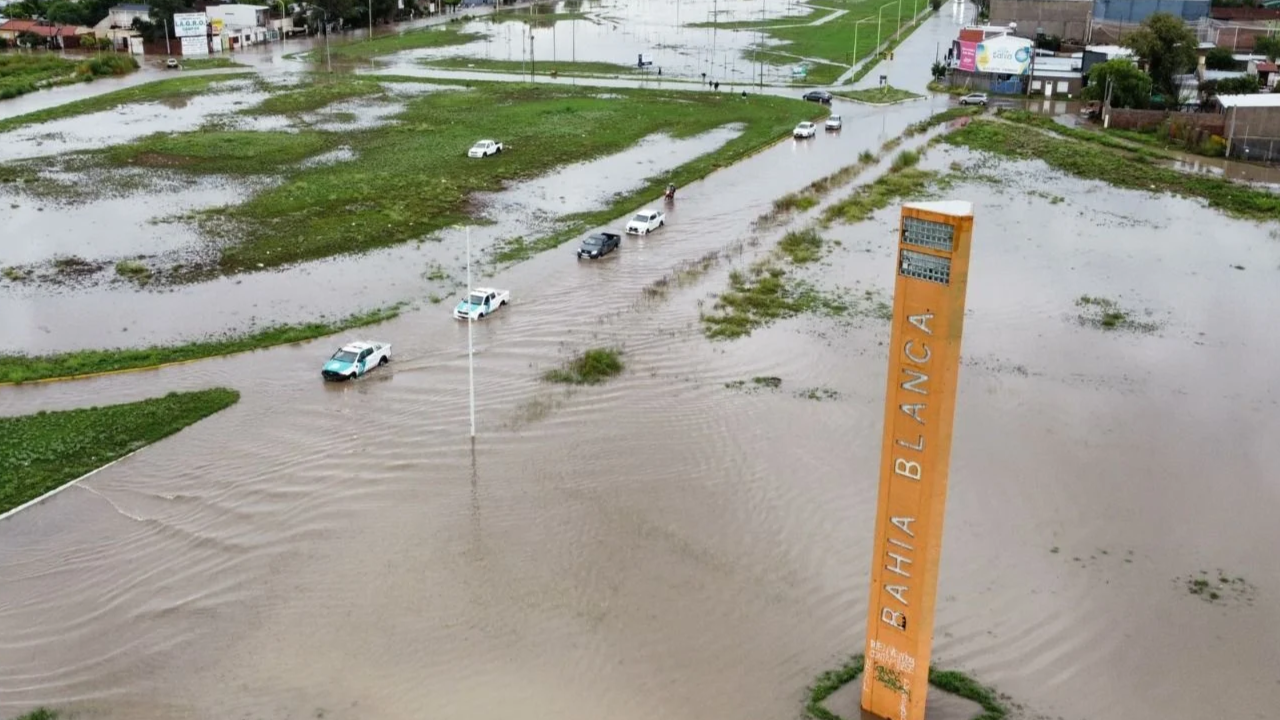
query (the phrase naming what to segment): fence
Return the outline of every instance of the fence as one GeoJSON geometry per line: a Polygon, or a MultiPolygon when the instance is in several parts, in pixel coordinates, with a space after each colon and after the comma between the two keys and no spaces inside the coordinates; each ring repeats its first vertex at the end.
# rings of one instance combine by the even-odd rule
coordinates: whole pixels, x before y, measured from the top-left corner
{"type": "Polygon", "coordinates": [[[1155,129],[1167,121],[1173,126],[1187,128],[1225,137],[1226,118],[1222,115],[1211,113],[1187,113],[1156,110],[1109,109],[1107,127],[1115,129],[1146,131],[1155,129]]]}

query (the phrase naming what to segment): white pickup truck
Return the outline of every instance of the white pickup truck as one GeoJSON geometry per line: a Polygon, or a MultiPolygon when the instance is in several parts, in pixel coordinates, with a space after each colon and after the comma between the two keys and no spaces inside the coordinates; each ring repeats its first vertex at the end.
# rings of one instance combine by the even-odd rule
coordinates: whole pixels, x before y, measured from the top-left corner
{"type": "Polygon", "coordinates": [[[485,317],[508,303],[510,299],[510,291],[490,288],[475,288],[455,307],[454,314],[455,319],[464,319],[477,320],[485,317]]]}
{"type": "Polygon", "coordinates": [[[468,151],[468,157],[473,158],[482,158],[501,153],[504,145],[500,142],[486,139],[487,140],[481,140],[474,144],[468,151]]]}
{"type": "Polygon", "coordinates": [[[626,234],[638,234],[643,235],[662,227],[665,223],[665,213],[655,210],[642,210],[635,215],[627,224],[625,230],[626,234]]]}

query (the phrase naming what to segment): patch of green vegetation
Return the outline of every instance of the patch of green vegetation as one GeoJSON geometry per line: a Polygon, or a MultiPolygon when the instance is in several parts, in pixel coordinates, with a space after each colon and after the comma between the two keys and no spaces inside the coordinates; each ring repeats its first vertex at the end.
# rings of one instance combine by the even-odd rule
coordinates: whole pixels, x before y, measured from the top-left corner
{"type": "Polygon", "coordinates": [[[15,718],[12,720],[58,720],[61,716],[59,712],[42,707],[15,718]]]}
{"type": "Polygon", "coordinates": [[[867,104],[887,104],[912,99],[917,99],[924,96],[888,85],[882,87],[859,90],[852,90],[840,91],[833,94],[840,97],[867,104]]]}
{"type": "Polygon", "coordinates": [[[0,270],[0,276],[11,282],[21,282],[30,278],[31,274],[29,270],[16,266],[7,266],[0,270]]]}
{"type": "MultiPolygon", "coordinates": [[[[548,27],[560,21],[569,21],[585,19],[588,15],[583,12],[555,12],[545,13],[526,11],[504,11],[490,14],[486,18],[491,22],[497,23],[508,22],[520,22],[537,27],[548,27]]],[[[538,6],[529,6],[532,10],[538,6]]]]}
{"type": "Polygon", "coordinates": [[[116,263],[115,268],[117,275],[130,280],[145,284],[150,278],[152,274],[150,268],[146,264],[133,260],[123,260],[116,263]]]}
{"type": "MultiPolygon", "coordinates": [[[[125,404],[66,411],[47,412],[15,417],[0,417],[0,513],[16,507],[144,446],[158,441],[237,402],[240,394],[235,390],[219,388],[194,392],[170,393],[163,397],[125,404]]],[[[57,717],[52,711],[39,710],[24,717],[45,718],[57,717]]]]}
{"type": "Polygon", "coordinates": [[[849,308],[837,294],[821,294],[811,284],[788,275],[787,271],[770,258],[753,264],[745,271],[734,269],[729,276],[729,289],[718,297],[711,311],[700,314],[704,333],[710,339],[734,339],[750,335],[753,331],[772,322],[810,312],[832,315],[844,314],[849,308]]]}
{"type": "Polygon", "coordinates": [[[833,0],[824,3],[824,9],[848,11],[844,14],[817,25],[774,22],[774,26],[743,25],[738,29],[758,29],[764,34],[782,43],[746,53],[751,62],[760,61],[774,65],[794,65],[806,58],[825,60],[828,64],[810,64],[806,84],[829,85],[858,60],[872,53],[878,44],[892,36],[901,26],[905,31],[902,38],[909,34],[910,17],[899,17],[897,10],[885,12],[883,28],[878,39],[874,24],[864,23],[859,29],[854,26],[860,21],[876,17],[884,6],[900,7],[896,0],[833,0]]]}
{"type": "Polygon", "coordinates": [[[180,66],[182,70],[202,70],[250,67],[226,57],[208,57],[206,58],[194,57],[180,59],[180,66]]]}
{"type": "Polygon", "coordinates": [[[682,287],[692,283],[707,273],[716,263],[720,258],[720,251],[710,251],[699,258],[682,262],[670,271],[643,288],[642,292],[645,297],[651,299],[664,298],[671,287],[682,287]]]}
{"type": "Polygon", "coordinates": [[[1143,156],[1127,151],[1045,133],[1027,132],[1010,123],[985,120],[976,120],[945,138],[949,143],[1020,160],[1040,160],[1057,169],[1084,178],[1104,181],[1118,187],[1154,192],[1169,192],[1177,195],[1203,199],[1211,206],[1233,216],[1263,221],[1273,221],[1280,216],[1280,195],[1210,176],[1190,175],[1154,164],[1143,156]]]}
{"type": "Polygon", "coordinates": [[[900,199],[909,199],[921,195],[938,177],[937,173],[912,167],[906,167],[898,171],[884,175],[873,183],[860,187],[848,197],[830,206],[823,212],[822,221],[826,226],[834,222],[855,223],[867,219],[875,212],[888,206],[893,202],[900,199]]]}
{"type": "Polygon", "coordinates": [[[1150,322],[1142,322],[1135,320],[1113,300],[1107,298],[1084,295],[1076,300],[1076,304],[1080,309],[1079,321],[1083,324],[1106,330],[1126,329],[1142,332],[1153,332],[1158,328],[1157,324],[1150,322]]]}
{"type": "Polygon", "coordinates": [[[208,174],[234,174],[279,173],[284,165],[295,163],[329,149],[334,142],[331,134],[314,131],[291,132],[287,133],[219,130],[204,130],[199,132],[155,135],[129,144],[112,147],[103,152],[104,158],[111,164],[158,168],[208,174]]]}
{"type": "Polygon", "coordinates": [[[246,74],[233,74],[180,77],[149,83],[67,103],[31,113],[8,118],[0,119],[0,134],[22,127],[89,113],[110,110],[129,103],[153,102],[193,96],[221,89],[216,86],[241,77],[246,74]]]}
{"type": "Polygon", "coordinates": [[[424,66],[451,69],[512,74],[531,73],[541,76],[559,75],[568,76],[612,76],[636,73],[638,69],[633,66],[602,62],[540,61],[534,64],[513,60],[505,60],[459,57],[425,59],[420,61],[424,66]]]}
{"type": "Polygon", "coordinates": [[[871,151],[862,151],[858,157],[858,162],[840,169],[811,183],[800,191],[782,196],[774,201],[770,210],[759,217],[756,222],[764,224],[772,223],[795,212],[802,212],[816,206],[822,198],[833,189],[844,185],[879,160],[871,151]]]}
{"type": "Polygon", "coordinates": [[[1167,156],[1159,153],[1153,153],[1143,148],[1111,136],[1111,133],[1066,126],[1049,117],[1028,111],[999,108],[994,115],[1000,119],[1017,124],[1030,126],[1072,139],[1093,143],[1117,150],[1125,151],[1153,159],[1160,159],[1167,156]]]}
{"type": "Polygon", "coordinates": [[[897,172],[916,166],[919,162],[921,156],[919,152],[911,150],[902,150],[894,158],[891,164],[890,171],[897,172]]]}
{"type": "Polygon", "coordinates": [[[971,117],[982,114],[986,108],[971,105],[954,107],[935,114],[924,120],[910,125],[904,133],[904,137],[912,137],[925,132],[937,126],[962,118],[971,117]]]}
{"type": "MultiPolygon", "coordinates": [[[[807,716],[813,720],[845,720],[825,707],[824,702],[838,690],[857,679],[865,669],[865,658],[861,653],[852,656],[838,668],[826,671],[819,675],[809,687],[804,709],[807,716]]],[[[967,675],[957,671],[940,671],[931,667],[929,671],[929,681],[934,687],[980,704],[984,712],[973,720],[1005,720],[1009,715],[1009,711],[1004,705],[995,691],[979,683],[967,675]]],[[[877,679],[892,676],[877,669],[877,679]]]]}
{"type": "Polygon", "coordinates": [[[778,244],[777,249],[791,262],[798,265],[810,263],[816,261],[822,257],[824,249],[824,240],[816,229],[808,228],[803,230],[788,232],[778,244]]]}
{"type": "Polygon", "coordinates": [[[811,24],[834,13],[834,10],[822,9],[807,5],[796,5],[805,10],[803,14],[758,20],[750,20],[715,22],[704,21],[684,24],[686,27],[697,28],[731,30],[745,30],[766,29],[773,26],[804,24],[811,24]]]}
{"type": "Polygon", "coordinates": [[[385,89],[380,82],[357,77],[346,77],[334,78],[327,76],[316,76],[310,81],[298,87],[274,94],[259,104],[241,112],[247,115],[292,115],[316,111],[335,103],[360,98],[384,95],[385,89]]]}
{"type": "Polygon", "coordinates": [[[738,380],[725,383],[727,389],[737,390],[752,394],[756,393],[762,390],[776,390],[780,388],[782,384],[782,378],[774,376],[754,376],[749,381],[743,380],[738,380]]]}
{"type": "MultiPolygon", "coordinates": [[[[483,38],[483,33],[463,32],[452,26],[433,26],[393,35],[387,35],[341,44],[333,44],[329,51],[331,59],[341,61],[366,60],[379,56],[410,50],[464,45],[483,38]]],[[[327,61],[322,47],[310,52],[309,58],[314,63],[322,64],[327,61]]]]}
{"type": "Polygon", "coordinates": [[[44,88],[84,81],[90,81],[97,77],[123,75],[138,69],[139,65],[132,56],[111,54],[91,56],[83,60],[75,61],[48,52],[31,52],[27,53],[0,53],[0,100],[12,98],[44,88]]]}
{"type": "Polygon", "coordinates": [[[612,348],[593,348],[574,358],[561,368],[550,370],[543,374],[543,380],[550,382],[578,385],[593,385],[602,383],[606,380],[621,373],[624,368],[620,350],[612,348]]]}
{"type": "Polygon", "coordinates": [[[830,400],[836,400],[840,398],[840,394],[838,391],[824,387],[813,387],[800,390],[796,394],[797,398],[817,401],[830,400]]]}
{"type": "Polygon", "coordinates": [[[56,378],[67,378],[98,373],[147,368],[173,363],[226,355],[314,339],[353,328],[381,323],[398,316],[403,306],[398,305],[351,315],[331,322],[320,321],[297,325],[278,325],[247,334],[214,337],[179,345],[99,350],[85,350],[39,356],[15,355],[0,355],[0,384],[19,383],[56,378]]]}

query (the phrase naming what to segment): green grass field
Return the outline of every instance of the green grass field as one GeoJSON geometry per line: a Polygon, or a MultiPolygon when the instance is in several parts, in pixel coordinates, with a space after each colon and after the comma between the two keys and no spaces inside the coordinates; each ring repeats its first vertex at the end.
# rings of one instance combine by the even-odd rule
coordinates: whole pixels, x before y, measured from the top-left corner
{"type": "Polygon", "coordinates": [[[176,393],[139,402],[66,411],[43,412],[32,415],[0,418],[0,513],[16,507],[145,446],[154,443],[236,403],[240,397],[238,391],[220,388],[194,392],[176,393]]]}
{"type": "MultiPolygon", "coordinates": [[[[205,129],[193,132],[157,135],[97,153],[109,165],[158,168],[204,174],[278,174],[283,182],[257,193],[241,204],[211,210],[198,217],[200,226],[212,237],[233,240],[222,251],[218,271],[233,273],[378,248],[420,238],[460,222],[474,221],[471,198],[476,192],[501,190],[507,184],[544,175],[563,165],[617,153],[658,132],[686,138],[730,123],[741,123],[745,129],[738,138],[620,198],[608,207],[569,218],[567,233],[630,210],[644,198],[655,196],[669,179],[682,185],[786,135],[798,118],[822,116],[826,110],[796,100],[756,95],[749,100],[723,94],[613,89],[605,96],[597,88],[480,83],[467,90],[437,92],[409,98],[395,123],[377,128],[336,133],[308,130],[292,133],[205,129]],[[356,158],[333,165],[302,167],[296,161],[343,145],[351,147],[356,158]],[[509,149],[500,156],[475,161],[464,156],[471,144],[484,136],[502,140],[509,149]]],[[[382,92],[375,79],[342,77],[289,90],[246,112],[286,114],[316,109],[338,98],[375,97],[382,92]]]]}
{"type": "Polygon", "coordinates": [[[520,61],[462,57],[450,57],[437,59],[421,60],[424,66],[437,68],[515,74],[534,72],[538,76],[549,75],[553,72],[563,76],[612,76],[632,74],[639,71],[635,66],[601,62],[540,61],[533,65],[520,61]]]}
{"type": "MultiPolygon", "coordinates": [[[[378,56],[411,50],[463,45],[484,38],[483,34],[463,32],[452,26],[434,26],[426,28],[408,31],[400,34],[375,37],[371,40],[358,40],[353,42],[337,43],[330,39],[330,58],[338,62],[368,60],[378,56]]],[[[313,63],[323,64],[327,61],[324,46],[321,42],[310,53],[309,57],[313,63]]]]}

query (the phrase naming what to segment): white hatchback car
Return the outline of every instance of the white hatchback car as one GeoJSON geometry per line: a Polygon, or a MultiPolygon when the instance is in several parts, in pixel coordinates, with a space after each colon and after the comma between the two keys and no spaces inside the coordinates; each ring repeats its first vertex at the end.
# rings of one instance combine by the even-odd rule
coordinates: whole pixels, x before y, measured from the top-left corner
{"type": "Polygon", "coordinates": [[[793,131],[793,137],[797,139],[813,138],[816,133],[816,125],[812,122],[805,121],[798,124],[793,131]]]}

